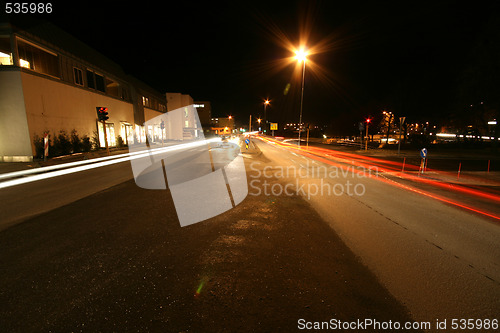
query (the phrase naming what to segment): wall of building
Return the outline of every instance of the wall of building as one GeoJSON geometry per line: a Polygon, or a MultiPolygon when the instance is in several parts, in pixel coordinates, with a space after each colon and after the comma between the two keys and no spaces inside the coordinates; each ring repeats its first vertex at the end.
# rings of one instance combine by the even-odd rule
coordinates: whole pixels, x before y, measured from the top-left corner
{"type": "Polygon", "coordinates": [[[96,107],[108,107],[109,119],[105,123],[114,125],[114,136],[122,135],[122,125],[134,123],[133,107],[131,103],[70,85],[56,80],[52,80],[32,73],[21,73],[22,85],[24,92],[24,102],[32,148],[34,153],[33,139],[34,135],[43,136],[44,132],[48,131],[50,135],[58,134],[62,129],[69,135],[74,128],[80,137],[84,135],[92,137],[97,129],[97,118],[96,107]]]}
{"type": "Polygon", "coordinates": [[[212,119],[211,112],[211,103],[208,101],[195,101],[194,103],[198,113],[199,119],[201,123],[204,127],[210,127],[211,123],[211,117],[212,119]]]}
{"type": "Polygon", "coordinates": [[[167,105],[167,109],[168,111],[172,111],[180,108],[194,104],[193,98],[190,96],[185,94],[177,93],[166,93],[167,105]]]}
{"type": "MultiPolygon", "coordinates": [[[[135,130],[137,141],[146,142],[146,130],[143,125],[145,121],[166,113],[166,96],[133,77],[125,74],[121,67],[96,51],[68,35],[53,25],[47,23],[31,25],[27,22],[16,22],[22,25],[13,27],[8,21],[0,25],[0,32],[3,52],[10,53],[10,58],[2,60],[0,68],[0,161],[30,161],[36,153],[33,140],[35,136],[42,137],[47,131],[50,136],[58,135],[62,129],[69,137],[74,129],[81,138],[85,135],[91,138],[98,132],[101,148],[105,143],[103,123],[97,121],[96,107],[106,107],[110,118],[105,122],[109,146],[117,145],[116,137],[121,136],[125,145],[134,139],[133,135],[135,130]],[[25,23],[29,30],[21,28],[25,23]]],[[[179,94],[177,104],[188,105],[193,102],[188,95],[179,94]]]]}
{"type": "Polygon", "coordinates": [[[10,162],[23,161],[32,161],[32,146],[30,140],[23,90],[22,85],[21,74],[19,70],[10,70],[8,71],[0,71],[0,161],[10,162]]]}

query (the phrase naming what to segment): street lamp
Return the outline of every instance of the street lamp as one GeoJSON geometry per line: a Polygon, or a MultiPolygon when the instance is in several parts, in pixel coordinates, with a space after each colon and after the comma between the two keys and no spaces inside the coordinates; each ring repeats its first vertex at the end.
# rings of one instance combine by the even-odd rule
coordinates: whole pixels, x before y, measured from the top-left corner
{"type": "Polygon", "coordinates": [[[300,140],[301,132],[302,120],[303,100],[304,88],[305,68],[308,53],[302,48],[303,49],[298,50],[294,53],[296,53],[295,59],[299,62],[303,62],[302,76],[302,80],[301,101],[300,108],[299,125],[298,145],[300,148],[300,140]]]}
{"type": "Polygon", "coordinates": [[[264,129],[266,133],[267,130],[267,107],[270,103],[270,102],[267,98],[264,102],[264,129]]]}
{"type": "Polygon", "coordinates": [[[365,147],[365,151],[367,151],[367,146],[369,137],[368,132],[369,125],[371,121],[370,117],[369,119],[368,117],[366,120],[366,134],[365,147]]]}

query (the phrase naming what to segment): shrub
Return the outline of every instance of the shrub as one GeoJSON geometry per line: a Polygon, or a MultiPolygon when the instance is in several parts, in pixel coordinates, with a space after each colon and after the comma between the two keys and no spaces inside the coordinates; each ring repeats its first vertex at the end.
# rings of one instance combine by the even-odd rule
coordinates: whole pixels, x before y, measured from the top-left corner
{"type": "Polygon", "coordinates": [[[73,153],[81,152],[82,150],[82,141],[81,141],[77,132],[74,128],[71,132],[70,142],[71,144],[71,148],[73,153]]]}
{"type": "Polygon", "coordinates": [[[71,153],[72,148],[72,144],[65,131],[63,130],[62,130],[59,132],[58,139],[60,146],[61,155],[66,155],[71,153]]]}
{"type": "Polygon", "coordinates": [[[121,136],[119,134],[118,137],[116,139],[116,144],[117,148],[121,148],[125,146],[124,142],[121,136]]]}
{"type": "Polygon", "coordinates": [[[100,144],[99,135],[97,131],[94,131],[93,134],[91,141],[92,143],[92,149],[97,150],[100,148],[100,144]]]}
{"type": "Polygon", "coordinates": [[[81,140],[81,148],[83,152],[89,152],[92,150],[92,146],[91,139],[86,135],[84,135],[81,140]]]}
{"type": "MultiPolygon", "coordinates": [[[[37,135],[34,135],[33,141],[35,149],[35,158],[43,158],[44,152],[44,138],[37,135]]],[[[49,141],[50,143],[50,138],[49,141]]]]}

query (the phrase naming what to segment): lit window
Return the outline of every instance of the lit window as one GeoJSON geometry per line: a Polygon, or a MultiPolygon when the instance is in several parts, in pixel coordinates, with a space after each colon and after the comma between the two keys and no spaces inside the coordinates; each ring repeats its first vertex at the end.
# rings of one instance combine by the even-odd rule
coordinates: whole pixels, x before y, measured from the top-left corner
{"type": "Polygon", "coordinates": [[[0,65],[12,65],[12,58],[10,54],[5,54],[7,53],[0,52],[0,65]]]}
{"type": "Polygon", "coordinates": [[[148,97],[143,96],[142,98],[143,102],[143,106],[149,107],[150,106],[150,102],[148,97]]]}
{"type": "Polygon", "coordinates": [[[0,65],[13,65],[12,56],[10,45],[10,39],[7,37],[0,37],[0,65]]]}
{"type": "Polygon", "coordinates": [[[23,59],[20,59],[20,65],[21,67],[30,69],[31,67],[30,63],[27,61],[23,59]]]}
{"type": "MultiPolygon", "coordinates": [[[[114,147],[116,144],[115,132],[113,123],[106,123],[106,134],[108,142],[108,146],[114,147]]],[[[103,126],[102,122],[98,122],[99,142],[100,147],[105,147],[105,138],[104,133],[103,126]]]]}
{"type": "Polygon", "coordinates": [[[35,46],[18,38],[17,42],[18,46],[18,50],[20,61],[19,65],[24,68],[28,68],[37,72],[50,75],[52,76],[59,77],[59,63],[57,55],[47,50],[42,49],[41,47],[35,46]]]}

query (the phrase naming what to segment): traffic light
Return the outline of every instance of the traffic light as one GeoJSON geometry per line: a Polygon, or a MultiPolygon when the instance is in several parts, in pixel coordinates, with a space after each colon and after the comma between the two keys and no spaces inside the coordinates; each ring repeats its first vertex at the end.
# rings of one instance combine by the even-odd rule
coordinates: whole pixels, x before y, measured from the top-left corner
{"type": "Polygon", "coordinates": [[[165,127],[165,124],[163,120],[162,120],[160,124],[161,129],[162,131],[165,127]]]}
{"type": "Polygon", "coordinates": [[[100,121],[104,121],[109,119],[107,110],[109,110],[105,107],[96,107],[97,114],[99,122],[100,121]]]}

